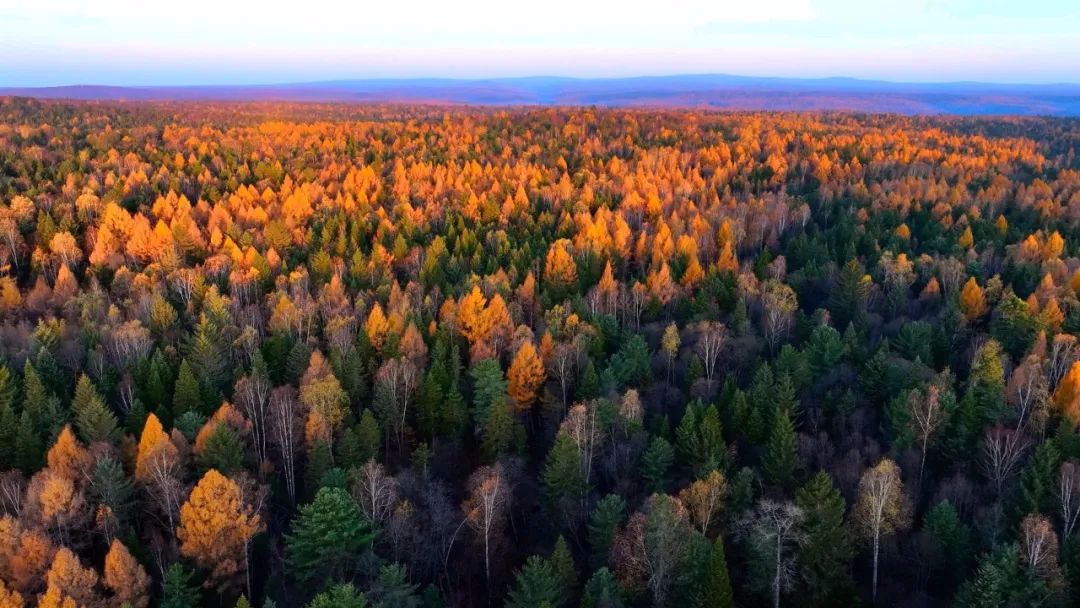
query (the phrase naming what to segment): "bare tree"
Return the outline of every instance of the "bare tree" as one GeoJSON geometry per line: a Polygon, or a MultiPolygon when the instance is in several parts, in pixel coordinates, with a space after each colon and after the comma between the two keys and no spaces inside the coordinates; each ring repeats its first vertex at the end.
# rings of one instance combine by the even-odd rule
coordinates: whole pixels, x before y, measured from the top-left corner
{"type": "Polygon", "coordinates": [[[417,386],[419,374],[416,366],[405,357],[399,357],[385,362],[376,373],[376,392],[378,401],[387,419],[392,421],[391,427],[395,434],[399,446],[404,445],[405,431],[409,402],[417,386]]]}
{"type": "Polygon", "coordinates": [[[716,321],[704,321],[696,325],[697,339],[695,350],[702,362],[708,387],[711,393],[719,356],[724,344],[726,332],[723,324],[716,321]]]}
{"type": "MultiPolygon", "coordinates": [[[[595,406],[579,403],[572,407],[560,427],[560,431],[565,432],[574,442],[578,449],[579,459],[581,466],[582,477],[587,487],[590,482],[596,445],[600,435],[595,406]]],[[[586,492],[582,499],[584,500],[588,497],[586,492]]]]}
{"type": "Polygon", "coordinates": [[[984,436],[983,449],[983,468],[988,477],[994,484],[998,497],[1002,495],[1005,483],[1015,474],[1020,461],[1030,443],[1025,434],[1020,431],[1000,426],[988,430],[984,436]]]}
{"type": "Polygon", "coordinates": [[[804,517],[803,510],[792,502],[778,502],[768,499],[763,499],[741,524],[752,550],[759,560],[766,563],[771,574],[768,586],[771,592],[773,608],[779,608],[782,592],[790,588],[796,578],[796,565],[794,549],[804,541],[805,536],[801,528],[804,517]]]}
{"type": "Polygon", "coordinates": [[[1020,544],[1021,558],[1035,576],[1048,581],[1056,581],[1060,576],[1060,569],[1058,561],[1058,540],[1048,519],[1041,515],[1030,515],[1022,521],[1020,544]]]}
{"type": "Polygon", "coordinates": [[[1037,355],[1030,355],[1014,370],[1009,380],[1006,390],[1006,397],[1009,404],[1016,410],[1017,418],[1017,428],[1022,430],[1026,425],[1030,425],[1034,431],[1041,433],[1045,426],[1048,415],[1047,407],[1049,398],[1047,382],[1043,371],[1044,367],[1042,360],[1037,355]]]}
{"type": "Polygon", "coordinates": [[[296,496],[296,484],[295,463],[301,435],[300,426],[300,409],[295,390],[292,386],[284,386],[273,389],[271,393],[269,411],[269,423],[270,439],[276,448],[281,459],[288,495],[295,504],[296,496]]]}
{"type": "Polygon", "coordinates": [[[764,282],[761,293],[762,317],[763,332],[771,350],[775,350],[782,339],[786,337],[794,322],[794,314],[798,306],[796,294],[790,286],[774,280],[764,282]]]}
{"type": "Polygon", "coordinates": [[[1048,377],[1048,386],[1052,387],[1057,386],[1061,379],[1067,372],[1078,357],[1077,338],[1070,334],[1060,333],[1054,336],[1047,359],[1048,377]]]}
{"type": "Polygon", "coordinates": [[[388,521],[397,502],[398,494],[398,485],[395,479],[387,473],[383,466],[372,459],[357,470],[352,485],[352,490],[362,513],[371,521],[381,525],[388,521]]]}
{"type": "Polygon", "coordinates": [[[483,467],[474,472],[469,481],[469,494],[462,506],[465,517],[465,521],[478,537],[484,548],[485,578],[489,593],[491,588],[491,551],[495,540],[505,526],[511,498],[509,485],[505,477],[505,473],[501,464],[483,467]]]}
{"type": "Polygon", "coordinates": [[[1059,474],[1059,481],[1057,493],[1063,526],[1062,538],[1067,540],[1071,535],[1080,516],[1080,466],[1074,459],[1062,463],[1059,474]]]}
{"type": "Polygon", "coordinates": [[[910,505],[903,491],[903,484],[898,466],[892,460],[882,459],[876,466],[866,471],[860,479],[858,499],[854,510],[855,520],[862,533],[872,542],[873,552],[872,596],[876,602],[880,545],[880,540],[883,535],[890,535],[910,525],[910,505]]]}
{"type": "Polygon", "coordinates": [[[252,424],[252,439],[260,465],[267,460],[267,422],[270,405],[271,385],[269,379],[261,373],[256,372],[242,377],[236,382],[234,390],[235,398],[252,424]]]}
{"type": "Polygon", "coordinates": [[[917,433],[917,438],[920,444],[921,454],[918,478],[919,487],[921,487],[929,441],[933,435],[939,428],[943,422],[944,416],[940,395],[940,389],[936,386],[931,385],[924,396],[921,391],[914,390],[909,394],[908,405],[913,425],[917,433]]]}

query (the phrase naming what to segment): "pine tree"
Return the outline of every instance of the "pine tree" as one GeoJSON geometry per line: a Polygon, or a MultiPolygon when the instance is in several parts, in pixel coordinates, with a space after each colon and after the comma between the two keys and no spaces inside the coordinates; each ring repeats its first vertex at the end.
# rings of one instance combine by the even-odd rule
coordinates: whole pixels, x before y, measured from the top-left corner
{"type": "Polygon", "coordinates": [[[120,433],[117,420],[112,411],[107,407],[89,378],[84,373],[78,380],[72,402],[72,411],[74,416],[75,426],[81,439],[87,443],[103,442],[114,443],[119,437],[120,433]]]}
{"type": "Polygon", "coordinates": [[[558,579],[549,562],[535,555],[528,558],[524,567],[517,573],[514,589],[509,593],[506,608],[540,608],[546,606],[556,608],[564,605],[558,579]]]}
{"type": "Polygon", "coordinates": [[[43,466],[43,462],[45,450],[44,443],[33,423],[30,412],[24,410],[20,418],[15,438],[15,462],[18,468],[28,475],[35,473],[43,466]]]}
{"type": "Polygon", "coordinates": [[[560,433],[548,454],[541,477],[548,506],[552,513],[560,515],[564,518],[567,525],[571,525],[573,516],[579,508],[582,497],[588,488],[582,473],[580,457],[577,446],[567,433],[560,433]]]}
{"type": "Polygon", "coordinates": [[[204,408],[198,381],[185,358],[180,364],[175,384],[172,405],[172,414],[177,418],[188,412],[204,414],[204,408]]]}
{"type": "Polygon", "coordinates": [[[364,518],[354,500],[343,488],[321,488],[311,503],[302,506],[290,534],[285,539],[287,559],[291,574],[301,581],[310,581],[318,578],[332,580],[348,573],[359,553],[373,542],[375,534],[370,523],[364,518]]]}
{"type": "Polygon", "coordinates": [[[762,471],[768,481],[782,487],[789,487],[794,480],[794,475],[798,465],[798,459],[795,432],[790,413],[786,411],[778,411],[773,424],[766,447],[766,451],[762,459],[762,471]]]}
{"type": "Polygon", "coordinates": [[[1017,521],[1030,514],[1037,513],[1051,515],[1056,512],[1056,503],[1055,491],[1061,456],[1055,444],[1049,440],[1039,444],[1031,458],[1021,471],[1020,478],[1021,493],[1014,514],[1017,521]]]}
{"type": "Polygon", "coordinates": [[[366,595],[371,604],[372,608],[420,608],[422,599],[417,595],[417,586],[409,583],[405,568],[399,564],[389,564],[381,567],[378,577],[366,595]]]}
{"type": "Polygon", "coordinates": [[[709,554],[707,567],[704,580],[700,591],[701,603],[702,607],[717,608],[734,608],[735,604],[726,559],[723,538],[718,536],[713,543],[711,552],[709,554]]]}
{"type": "Polygon", "coordinates": [[[796,492],[796,504],[803,510],[805,539],[798,552],[797,558],[807,592],[806,605],[837,605],[849,603],[854,600],[855,588],[850,569],[850,563],[853,556],[853,542],[845,524],[845,502],[828,473],[821,471],[796,492]]]}
{"type": "Polygon", "coordinates": [[[331,587],[318,594],[307,606],[307,608],[366,608],[368,605],[364,594],[358,592],[352,584],[346,583],[331,587]]]}
{"type": "Polygon", "coordinates": [[[623,521],[626,515],[626,503],[623,498],[615,494],[608,494],[598,501],[590,517],[588,527],[588,539],[592,554],[592,561],[596,564],[606,564],[616,531],[623,521]]]}
{"type": "Polygon", "coordinates": [[[666,485],[666,479],[667,473],[674,461],[674,451],[670,443],[662,437],[658,436],[652,439],[641,458],[641,473],[646,483],[646,489],[650,492],[663,492],[666,485]]]}
{"type": "Polygon", "coordinates": [[[602,567],[595,572],[586,584],[582,596],[580,608],[624,608],[623,594],[618,582],[610,570],[606,567],[602,567]]]}
{"type": "Polygon", "coordinates": [[[192,574],[178,563],[174,563],[166,572],[162,585],[162,596],[160,608],[195,608],[203,604],[201,595],[197,587],[191,583],[192,574]]]}
{"type": "Polygon", "coordinates": [[[0,469],[6,470],[18,466],[16,443],[18,433],[19,419],[10,403],[0,401],[0,469]]]}
{"type": "Polygon", "coordinates": [[[482,430],[481,446],[483,452],[489,461],[494,461],[510,450],[514,432],[514,420],[512,407],[507,397],[501,395],[496,397],[491,405],[482,430]]]}
{"type": "Polygon", "coordinates": [[[927,512],[923,522],[923,527],[929,546],[928,564],[931,581],[941,581],[951,585],[962,578],[967,569],[972,556],[972,544],[971,531],[967,525],[962,522],[954,507],[947,501],[942,501],[927,512]]]}
{"type": "Polygon", "coordinates": [[[549,560],[553,572],[559,583],[561,596],[567,600],[575,595],[578,587],[578,571],[564,536],[560,535],[556,542],[549,560]]]}
{"type": "Polygon", "coordinates": [[[217,423],[197,456],[197,461],[200,469],[204,471],[214,469],[226,474],[242,470],[244,466],[244,458],[245,450],[243,442],[234,430],[228,424],[217,423]]]}
{"type": "Polygon", "coordinates": [[[725,450],[718,414],[715,407],[696,401],[689,403],[676,431],[676,449],[694,476],[698,477],[721,466],[725,450]]]}

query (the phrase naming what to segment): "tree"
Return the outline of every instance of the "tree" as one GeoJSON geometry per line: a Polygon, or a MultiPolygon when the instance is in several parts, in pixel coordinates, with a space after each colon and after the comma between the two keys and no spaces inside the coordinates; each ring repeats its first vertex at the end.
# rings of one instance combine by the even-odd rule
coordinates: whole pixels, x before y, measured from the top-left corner
{"type": "Polygon", "coordinates": [[[462,506],[466,521],[483,545],[485,570],[485,579],[490,591],[491,579],[491,552],[505,524],[510,501],[510,490],[501,464],[483,467],[474,472],[469,481],[469,494],[462,506]]]}
{"type": "Polygon", "coordinates": [[[366,519],[376,524],[382,525],[389,519],[398,500],[398,485],[396,480],[387,472],[384,466],[372,460],[370,460],[357,470],[354,477],[352,489],[362,514],[366,519]]]}
{"type": "Polygon", "coordinates": [[[624,608],[623,595],[618,583],[611,571],[606,567],[602,567],[595,572],[585,585],[582,596],[580,608],[624,608]]]}
{"type": "Polygon", "coordinates": [[[854,511],[855,522],[863,536],[873,544],[873,559],[872,595],[876,602],[880,540],[882,536],[889,536],[910,526],[910,508],[904,492],[899,467],[892,461],[886,458],[881,460],[878,464],[864,472],[859,483],[858,499],[854,511]]]}
{"type": "Polygon", "coordinates": [[[179,563],[174,563],[166,571],[162,585],[162,593],[161,608],[190,608],[201,604],[201,595],[197,587],[191,583],[192,574],[179,563]]]}
{"type": "Polygon", "coordinates": [[[689,546],[687,541],[692,533],[687,521],[686,513],[677,500],[667,495],[654,494],[647,500],[643,511],[636,512],[614,541],[611,560],[620,579],[631,586],[643,584],[652,593],[654,606],[665,606],[677,576],[684,568],[689,546]]]}
{"type": "Polygon", "coordinates": [[[576,519],[582,497],[587,490],[587,486],[582,471],[579,452],[572,438],[566,433],[559,433],[552,448],[548,454],[542,474],[545,495],[552,512],[559,515],[568,527],[572,527],[576,519]]]}
{"type": "Polygon", "coordinates": [[[198,381],[193,372],[187,360],[182,359],[177,374],[172,403],[173,415],[178,417],[187,412],[201,412],[204,408],[198,381]]]}
{"type": "Polygon", "coordinates": [[[687,509],[691,520],[698,529],[702,535],[708,536],[710,527],[716,517],[719,513],[724,499],[728,491],[726,479],[719,471],[713,470],[704,477],[692,483],[679,494],[679,499],[687,509]]]}
{"type": "Polygon", "coordinates": [[[964,285],[960,295],[960,307],[964,315],[970,323],[979,319],[986,313],[987,307],[986,297],[983,289],[979,286],[974,277],[970,277],[964,285]]]}
{"type": "Polygon", "coordinates": [[[364,594],[358,592],[352,584],[347,583],[333,586],[315,596],[311,602],[307,605],[307,608],[367,608],[367,603],[366,598],[364,594]]]}
{"type": "Polygon", "coordinates": [[[72,411],[74,416],[75,424],[81,438],[87,443],[102,442],[114,442],[119,436],[116,417],[107,407],[97,392],[93,384],[84,373],[79,379],[72,402],[72,411]]]}
{"type": "Polygon", "coordinates": [[[113,599],[117,606],[122,606],[126,605],[132,608],[145,608],[149,604],[150,590],[150,579],[146,572],[130,553],[124,544],[114,539],[105,558],[103,577],[104,584],[113,594],[113,599]]]}
{"type": "Polygon", "coordinates": [[[577,269],[576,264],[570,252],[573,243],[566,239],[560,239],[553,243],[549,249],[545,261],[543,277],[554,300],[559,301],[572,289],[577,285],[577,269]]]}
{"type": "Polygon", "coordinates": [[[670,323],[665,329],[664,333],[661,340],[661,348],[667,360],[667,381],[672,383],[673,373],[674,361],[678,354],[681,342],[678,326],[674,323],[670,323]]]}
{"type": "Polygon", "coordinates": [[[727,463],[727,446],[724,440],[718,411],[716,407],[696,401],[689,404],[676,430],[676,447],[695,475],[701,476],[715,469],[724,467],[727,463]]]}
{"type": "Polygon", "coordinates": [[[799,548],[797,558],[798,568],[807,589],[809,603],[815,605],[827,605],[847,602],[854,593],[855,586],[850,573],[850,563],[853,551],[852,540],[845,522],[845,501],[828,474],[821,470],[796,492],[796,503],[804,515],[805,540],[799,548]]]}
{"type": "Polygon", "coordinates": [[[774,608],[779,608],[781,594],[793,585],[797,570],[793,553],[805,539],[802,527],[805,516],[801,509],[793,503],[780,503],[765,499],[760,501],[752,513],[741,522],[751,556],[751,568],[755,575],[756,585],[769,591],[774,608]]]}
{"type": "Polygon", "coordinates": [[[518,350],[508,370],[508,390],[518,412],[528,411],[535,400],[537,390],[542,384],[544,380],[544,364],[532,343],[527,340],[518,350]]]}
{"type": "Polygon", "coordinates": [[[594,562],[603,564],[608,562],[608,555],[617,530],[622,523],[626,515],[626,501],[621,497],[614,494],[608,494],[598,501],[590,517],[588,525],[588,541],[593,554],[594,562]]]}
{"type": "MultiPolygon", "coordinates": [[[[46,598],[52,597],[57,598],[57,606],[67,606],[69,601],[73,606],[92,606],[97,605],[99,601],[96,591],[98,576],[94,570],[83,566],[76,555],[66,547],[61,547],[56,553],[46,576],[47,589],[46,598]]],[[[47,599],[43,599],[41,604],[48,604],[47,599]]]]}
{"type": "Polygon", "coordinates": [[[787,410],[781,410],[776,413],[766,446],[766,450],[762,460],[762,470],[768,480],[782,487],[788,487],[793,482],[795,472],[798,466],[798,458],[794,426],[790,414],[787,410]]]}
{"type": "Polygon", "coordinates": [[[666,484],[667,473],[674,460],[674,451],[669,442],[662,437],[657,436],[652,439],[641,457],[640,468],[648,490],[654,492],[661,492],[666,484]]]}
{"type": "Polygon", "coordinates": [[[713,542],[708,561],[705,578],[701,590],[702,605],[714,608],[734,608],[735,602],[725,554],[723,538],[718,536],[713,542]]]}
{"type": "Polygon", "coordinates": [[[389,564],[382,567],[377,578],[365,596],[369,599],[373,608],[420,608],[421,600],[416,593],[417,587],[409,582],[405,568],[399,564],[389,564]]]}
{"type": "Polygon", "coordinates": [[[509,594],[506,604],[507,608],[536,608],[547,606],[554,608],[564,605],[565,596],[560,588],[559,583],[550,563],[539,556],[529,556],[524,566],[516,575],[515,587],[509,594]]]}
{"type": "Polygon", "coordinates": [[[247,561],[247,545],[251,538],[263,530],[263,523],[250,504],[246,503],[240,485],[211,468],[194,487],[187,501],[180,509],[180,521],[176,532],[181,544],[180,553],[200,566],[210,571],[208,582],[223,590],[234,584],[236,576],[245,573],[247,561]]]}
{"type": "Polygon", "coordinates": [[[726,332],[723,324],[715,321],[704,321],[695,326],[695,331],[697,338],[695,345],[695,350],[701,360],[707,382],[711,390],[715,376],[715,372],[720,353],[724,345],[726,332]]]}
{"type": "Polygon", "coordinates": [[[369,521],[364,518],[353,499],[343,488],[320,488],[311,504],[303,505],[290,533],[285,538],[288,565],[298,580],[309,581],[320,577],[326,580],[334,580],[348,573],[355,556],[362,550],[372,544],[375,534],[369,521]]]}
{"type": "Polygon", "coordinates": [[[1068,541],[1080,517],[1080,465],[1074,460],[1061,462],[1056,493],[1058,499],[1059,511],[1063,526],[1062,539],[1068,541]]]}
{"type": "Polygon", "coordinates": [[[780,341],[786,337],[791,328],[798,305],[796,294],[788,285],[775,280],[769,280],[762,287],[761,295],[763,332],[770,347],[774,352],[779,345],[780,341]]]}

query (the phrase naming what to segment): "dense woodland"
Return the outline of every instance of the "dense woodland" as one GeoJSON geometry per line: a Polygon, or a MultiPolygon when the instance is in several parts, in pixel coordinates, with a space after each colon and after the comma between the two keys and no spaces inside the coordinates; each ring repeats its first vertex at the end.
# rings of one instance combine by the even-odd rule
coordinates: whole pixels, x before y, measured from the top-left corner
{"type": "Polygon", "coordinates": [[[211,606],[610,608],[772,606],[1066,606],[1080,603],[1080,158],[1080,120],[576,109],[492,109],[385,106],[73,103],[4,99],[0,109],[0,607],[211,606]]]}

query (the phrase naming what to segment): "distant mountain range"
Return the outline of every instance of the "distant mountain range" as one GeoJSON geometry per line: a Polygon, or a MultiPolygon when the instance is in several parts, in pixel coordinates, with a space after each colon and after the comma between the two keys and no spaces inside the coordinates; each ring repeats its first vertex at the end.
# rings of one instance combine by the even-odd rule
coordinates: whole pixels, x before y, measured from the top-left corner
{"type": "Polygon", "coordinates": [[[283,84],[222,86],[160,86],[140,87],[85,85],[31,88],[0,88],[0,96],[22,96],[57,99],[156,101],[182,100],[325,102],[391,102],[469,104],[503,106],[532,105],[591,105],[613,107],[669,107],[738,110],[772,110],[787,111],[832,110],[918,114],[998,114],[1080,116],[1080,84],[1017,85],[970,82],[940,83],[903,83],[845,78],[805,79],[751,77],[712,74],[696,75],[593,79],[543,77],[479,79],[365,79],[283,84]]]}

